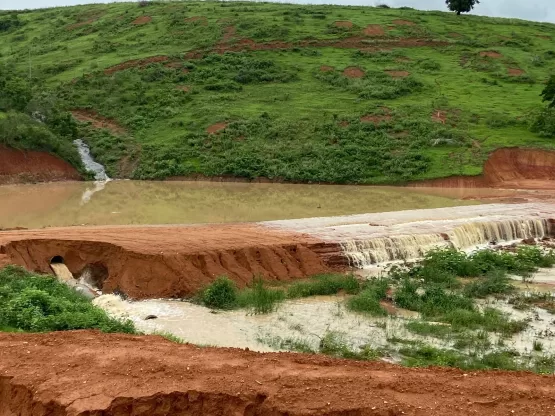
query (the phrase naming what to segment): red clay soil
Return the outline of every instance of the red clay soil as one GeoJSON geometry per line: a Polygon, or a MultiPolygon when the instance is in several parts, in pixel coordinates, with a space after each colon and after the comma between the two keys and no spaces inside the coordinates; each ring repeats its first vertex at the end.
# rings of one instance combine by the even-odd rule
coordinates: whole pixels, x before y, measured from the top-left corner
{"type": "Polygon", "coordinates": [[[71,31],[79,28],[84,26],[92,24],[97,19],[89,19],[86,21],[80,22],[66,26],[66,30],[71,31]]]}
{"type": "Polygon", "coordinates": [[[330,72],[335,70],[335,68],[330,66],[323,65],[320,67],[320,71],[323,72],[330,72]]]}
{"type": "Polygon", "coordinates": [[[134,25],[141,25],[149,23],[153,20],[152,19],[150,16],[141,16],[137,18],[131,23],[134,25]]]}
{"type": "Polygon", "coordinates": [[[170,57],[163,55],[157,55],[159,56],[154,56],[142,59],[136,59],[123,62],[114,66],[108,68],[104,70],[104,75],[111,75],[116,72],[124,70],[135,67],[142,67],[146,66],[151,63],[164,62],[168,61],[170,57]]]}
{"type": "Polygon", "coordinates": [[[229,42],[235,37],[236,33],[236,28],[233,26],[228,26],[224,28],[223,39],[222,39],[224,43],[228,43],[229,42]]]}
{"type": "Polygon", "coordinates": [[[0,233],[0,254],[8,255],[11,262],[37,272],[51,273],[49,263],[54,256],[62,256],[70,271],[77,277],[88,264],[102,264],[109,272],[102,289],[109,294],[117,289],[133,298],[165,298],[190,296],[219,276],[226,275],[242,286],[252,282],[253,277],[260,275],[267,280],[289,280],[301,278],[328,271],[330,267],[345,268],[346,261],[338,244],[329,244],[303,234],[274,230],[254,224],[183,226],[119,226],[52,228],[36,230],[6,231],[0,233]]]}
{"type": "Polygon", "coordinates": [[[102,128],[110,130],[110,132],[117,135],[126,134],[126,129],[118,124],[115,120],[103,117],[92,110],[84,109],[76,109],[71,111],[72,116],[77,120],[81,122],[86,122],[91,123],[93,127],[98,129],[102,128]]]}
{"type": "Polygon", "coordinates": [[[546,150],[511,148],[495,150],[485,162],[483,175],[471,177],[458,176],[414,183],[410,186],[419,186],[473,188],[497,188],[520,189],[533,189],[544,190],[555,189],[555,152],[546,150]]]}
{"type": "Polygon", "coordinates": [[[389,115],[366,115],[362,117],[361,116],[360,121],[364,123],[373,123],[377,125],[378,124],[382,122],[389,121],[393,118],[389,115]]]}
{"type": "Polygon", "coordinates": [[[488,57],[496,59],[499,59],[503,57],[503,55],[497,52],[493,51],[483,51],[479,53],[481,57],[488,57]]]}
{"type": "Polygon", "coordinates": [[[353,27],[353,23],[349,21],[335,21],[334,24],[335,27],[348,28],[350,28],[349,29],[353,27]]]}
{"type": "Polygon", "coordinates": [[[210,126],[206,129],[206,132],[210,134],[214,134],[223,130],[227,127],[228,123],[224,122],[219,122],[221,123],[217,123],[210,126]]]}
{"type": "Polygon", "coordinates": [[[434,110],[434,111],[431,117],[432,121],[438,122],[444,124],[445,124],[447,117],[447,112],[440,110],[434,110]]]}
{"type": "Polygon", "coordinates": [[[67,162],[54,155],[44,152],[25,150],[20,150],[6,147],[0,145],[0,184],[5,184],[28,183],[58,181],[73,180],[81,180],[81,176],[74,167],[67,162]]]}
{"type": "Polygon", "coordinates": [[[520,76],[524,74],[526,72],[521,69],[515,68],[508,68],[508,75],[513,76],[520,76]]]}
{"type": "Polygon", "coordinates": [[[364,71],[359,68],[355,67],[348,67],[350,68],[346,68],[343,72],[343,75],[348,78],[360,78],[364,77],[365,73],[364,71]]]}
{"type": "Polygon", "coordinates": [[[409,72],[405,71],[401,71],[385,70],[387,71],[383,71],[392,77],[395,78],[402,78],[407,77],[411,74],[409,72]]]}
{"type": "Polygon", "coordinates": [[[370,24],[364,29],[363,33],[367,36],[383,36],[385,35],[385,31],[381,25],[374,24],[370,24]]]}
{"type": "Polygon", "coordinates": [[[335,359],[319,355],[286,353],[258,353],[239,349],[204,347],[173,343],[158,336],[137,336],[118,334],[105,334],[94,331],[71,331],[40,334],[0,334],[0,416],[28,415],[39,416],[152,416],[156,415],[257,416],[302,416],[312,415],[345,416],[388,416],[549,415],[553,414],[555,386],[553,377],[521,372],[467,372],[455,369],[437,368],[413,369],[380,362],[361,362],[335,359]]]}
{"type": "Polygon", "coordinates": [[[414,26],[417,25],[414,22],[406,20],[394,20],[392,23],[396,25],[414,26]]]}
{"type": "Polygon", "coordinates": [[[180,86],[176,86],[176,89],[186,92],[189,92],[190,91],[190,87],[185,85],[178,85],[180,86]]]}

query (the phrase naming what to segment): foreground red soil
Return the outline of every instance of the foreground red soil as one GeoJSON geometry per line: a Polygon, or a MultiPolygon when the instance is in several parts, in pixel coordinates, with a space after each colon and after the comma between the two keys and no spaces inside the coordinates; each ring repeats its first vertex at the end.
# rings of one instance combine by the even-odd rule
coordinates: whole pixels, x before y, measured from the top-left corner
{"type": "Polygon", "coordinates": [[[555,385],[553,377],[514,372],[465,372],[454,369],[410,369],[379,362],[366,363],[333,359],[321,356],[286,353],[263,354],[235,349],[207,348],[175,344],[156,336],[133,336],[97,333],[90,330],[60,333],[40,334],[0,334],[0,416],[31,415],[35,416],[84,415],[90,416],[133,415],[208,415],[212,416],[265,415],[414,415],[423,416],[446,415],[552,415],[555,411],[555,385]]]}
{"type": "Polygon", "coordinates": [[[67,162],[51,154],[44,152],[21,150],[5,147],[0,145],[0,184],[23,183],[71,180],[80,180],[81,178],[76,169],[67,162]]]}

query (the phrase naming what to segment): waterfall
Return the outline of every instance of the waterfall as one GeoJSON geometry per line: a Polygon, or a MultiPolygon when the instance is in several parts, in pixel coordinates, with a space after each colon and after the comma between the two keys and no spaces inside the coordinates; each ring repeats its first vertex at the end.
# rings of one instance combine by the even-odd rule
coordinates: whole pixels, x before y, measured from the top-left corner
{"type": "Polygon", "coordinates": [[[76,145],[83,164],[87,171],[94,173],[95,179],[94,188],[89,188],[85,190],[81,198],[81,204],[86,204],[91,198],[93,194],[103,189],[107,182],[111,180],[106,173],[104,166],[95,161],[91,156],[89,146],[80,139],[75,139],[74,144],[76,145]]]}
{"type": "Polygon", "coordinates": [[[434,248],[445,247],[454,247],[458,249],[466,249],[491,242],[505,242],[533,238],[540,239],[549,235],[549,224],[547,219],[510,219],[495,221],[478,221],[461,224],[448,231],[441,233],[405,235],[386,237],[382,236],[363,240],[351,240],[341,243],[344,254],[348,257],[350,263],[353,267],[362,268],[373,264],[382,263],[390,261],[415,259],[421,257],[428,251],[434,248]]]}

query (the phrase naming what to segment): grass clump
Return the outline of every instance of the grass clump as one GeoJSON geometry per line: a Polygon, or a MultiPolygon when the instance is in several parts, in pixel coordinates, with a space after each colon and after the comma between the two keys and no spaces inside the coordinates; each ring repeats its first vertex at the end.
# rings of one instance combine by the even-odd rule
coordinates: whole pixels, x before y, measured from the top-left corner
{"type": "Polygon", "coordinates": [[[238,291],[235,283],[227,277],[219,277],[201,292],[200,297],[203,304],[208,307],[218,309],[232,309],[237,306],[238,291]]]}
{"type": "Polygon", "coordinates": [[[350,310],[358,312],[367,313],[373,316],[383,316],[388,315],[386,311],[380,304],[380,300],[385,299],[386,298],[389,282],[385,279],[375,279],[365,283],[360,293],[348,299],[347,306],[350,310]]]}
{"type": "Polygon", "coordinates": [[[383,352],[372,348],[367,345],[360,348],[360,351],[354,350],[348,346],[342,334],[334,331],[329,331],[325,333],[320,342],[319,351],[320,353],[337,357],[359,360],[375,360],[383,356],[383,352]]]}
{"type": "Polygon", "coordinates": [[[85,329],[96,329],[106,332],[112,332],[135,333],[134,324],[129,320],[123,321],[111,318],[101,309],[94,306],[88,299],[67,286],[59,282],[53,276],[46,276],[30,273],[18,267],[10,266],[0,270],[0,329],[11,331],[40,332],[85,329]]]}
{"type": "Polygon", "coordinates": [[[237,306],[242,307],[251,308],[254,314],[263,314],[270,313],[276,310],[277,304],[285,299],[285,292],[282,290],[270,289],[265,286],[262,279],[256,279],[252,287],[240,292],[237,298],[237,306]]]}
{"type": "Polygon", "coordinates": [[[299,298],[322,295],[332,295],[343,291],[348,294],[356,294],[360,289],[360,283],[354,275],[325,274],[314,277],[310,280],[294,283],[287,288],[287,297],[292,299],[299,298]]]}

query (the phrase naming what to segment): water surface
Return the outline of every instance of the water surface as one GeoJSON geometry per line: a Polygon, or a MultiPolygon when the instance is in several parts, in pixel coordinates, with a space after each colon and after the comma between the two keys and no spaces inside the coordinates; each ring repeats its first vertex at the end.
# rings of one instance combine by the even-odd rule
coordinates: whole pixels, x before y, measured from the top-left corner
{"type": "Polygon", "coordinates": [[[126,181],[103,182],[70,182],[29,185],[14,185],[0,186],[0,228],[24,227],[35,228],[54,226],[91,225],[164,224],[249,222],[379,212],[475,204],[478,202],[463,200],[449,196],[428,194],[426,190],[407,188],[336,185],[272,184],[246,183],[178,182],[126,181]]]}

